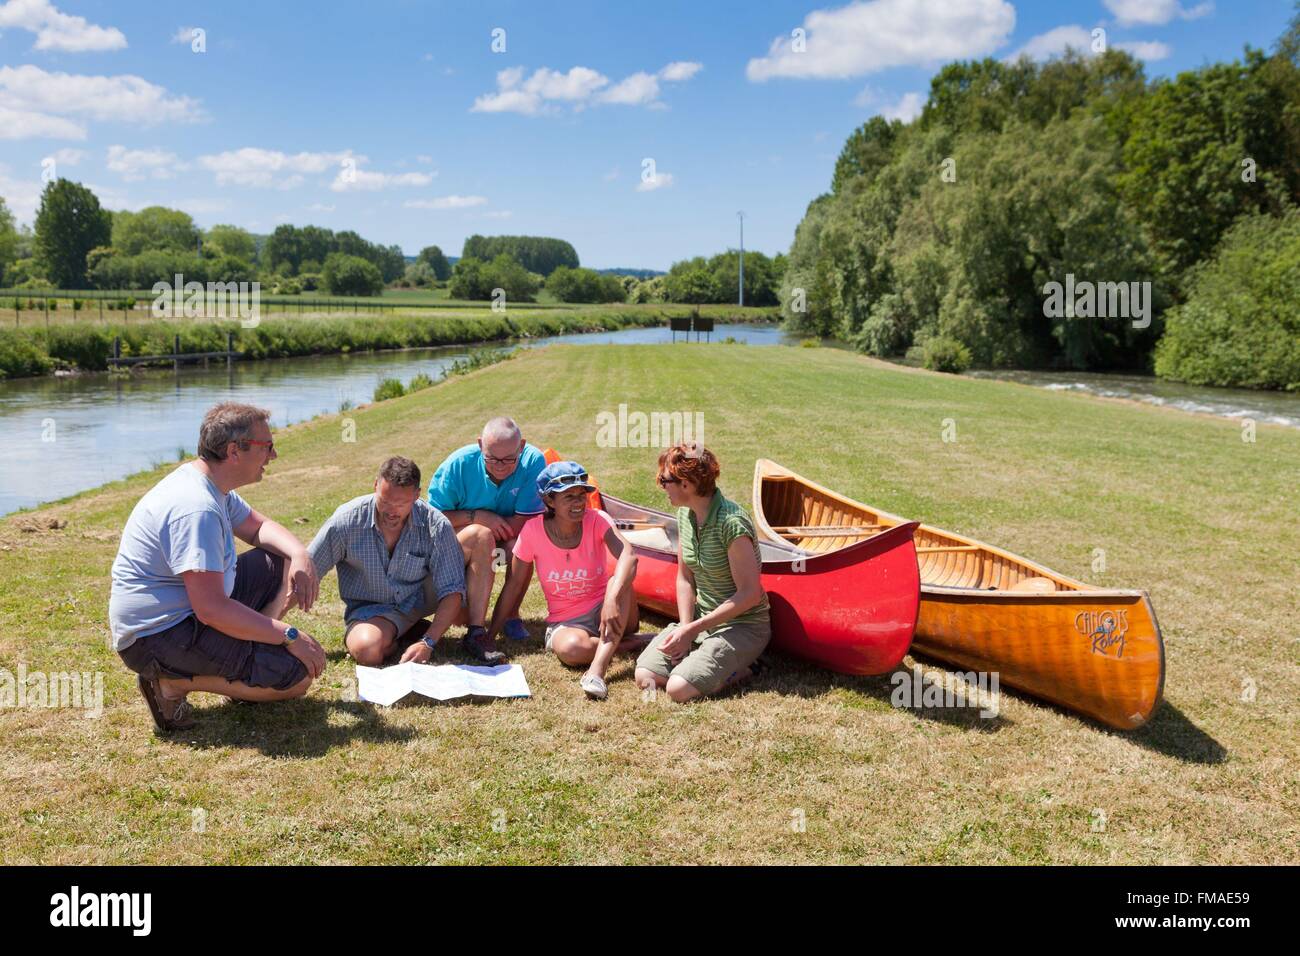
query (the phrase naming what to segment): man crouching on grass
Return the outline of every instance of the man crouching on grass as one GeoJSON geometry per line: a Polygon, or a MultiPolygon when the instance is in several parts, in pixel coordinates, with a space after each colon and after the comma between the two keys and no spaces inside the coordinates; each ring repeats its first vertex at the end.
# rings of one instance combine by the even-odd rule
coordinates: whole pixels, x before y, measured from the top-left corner
{"type": "Polygon", "coordinates": [[[126,665],[138,674],[138,685],[159,732],[192,726],[186,694],[200,690],[254,703],[301,697],[325,668],[324,649],[311,637],[279,619],[294,605],[309,611],[317,596],[318,580],[309,553],[290,531],[251,508],[233,489],[261,481],[267,464],[277,458],[265,409],[229,402],[212,407],[201,422],[197,460],[181,465],[145,494],[129,516],[113,566],[109,616],[114,646],[126,665]],[[236,558],[235,537],[255,547],[236,558]]]}
{"type": "Polygon", "coordinates": [[[400,647],[403,661],[427,662],[435,644],[460,613],[466,589],[462,551],[450,522],[441,512],[420,499],[421,472],[415,463],[404,457],[391,457],[382,464],[372,493],[342,504],[321,528],[308,548],[319,579],[337,566],[340,597],[345,601],[345,646],[358,665],[379,666],[400,647]],[[423,619],[433,613],[433,624],[423,619]]]}

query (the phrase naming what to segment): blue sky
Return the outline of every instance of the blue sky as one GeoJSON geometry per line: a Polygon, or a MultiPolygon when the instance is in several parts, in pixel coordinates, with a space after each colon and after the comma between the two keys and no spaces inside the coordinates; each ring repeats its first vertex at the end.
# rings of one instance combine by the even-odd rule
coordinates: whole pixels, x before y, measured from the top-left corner
{"type": "Polygon", "coordinates": [[[847,4],[708,2],[435,3],[394,0],[337,3],[0,0],[0,193],[21,222],[30,222],[46,171],[90,184],[109,208],[178,205],[205,227],[223,221],[266,233],[282,222],[349,229],[412,254],[431,243],[456,256],[467,234],[546,234],[571,240],[585,266],[665,268],[678,259],[736,245],[738,210],[744,210],[746,248],[786,251],[808,202],[828,187],[838,149],[851,131],[873,114],[910,117],[924,100],[931,75],[948,60],[1029,53],[1041,57],[1103,29],[1107,43],[1133,49],[1154,77],[1240,56],[1245,43],[1269,49],[1293,13],[1288,0],[1017,2],[1006,0],[876,0],[847,4]],[[194,27],[203,30],[203,52],[194,52],[194,27]]]}

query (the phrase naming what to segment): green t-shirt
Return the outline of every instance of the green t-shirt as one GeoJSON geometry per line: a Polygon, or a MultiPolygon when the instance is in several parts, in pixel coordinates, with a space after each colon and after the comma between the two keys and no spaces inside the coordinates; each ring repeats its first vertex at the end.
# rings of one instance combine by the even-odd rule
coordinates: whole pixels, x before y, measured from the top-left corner
{"type": "MultiPolygon", "coordinates": [[[[736,593],[737,587],[731,573],[727,552],[731,543],[738,537],[747,536],[752,543],[756,559],[761,563],[760,551],[752,521],[743,508],[728,499],[720,491],[715,490],[704,524],[698,528],[694,514],[689,507],[680,508],[677,516],[682,557],[694,577],[695,583],[697,617],[707,614],[736,593]]],[[[765,592],[759,604],[732,619],[738,622],[767,622],[769,615],[769,603],[765,592]]]]}

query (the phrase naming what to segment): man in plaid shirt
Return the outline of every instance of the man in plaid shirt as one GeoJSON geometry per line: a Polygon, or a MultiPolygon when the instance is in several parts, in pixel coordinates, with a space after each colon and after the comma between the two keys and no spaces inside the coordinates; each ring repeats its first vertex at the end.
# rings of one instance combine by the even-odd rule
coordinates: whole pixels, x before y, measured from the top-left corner
{"type": "Polygon", "coordinates": [[[427,662],[434,646],[461,611],[465,596],[464,562],[456,534],[446,516],[420,498],[421,471],[411,459],[395,456],[383,462],[372,493],[342,504],[318,532],[308,548],[319,579],[337,566],[340,597],[345,601],[345,647],[358,664],[378,666],[398,648],[410,641],[400,660],[427,662]],[[433,623],[422,620],[433,613],[433,623]]]}

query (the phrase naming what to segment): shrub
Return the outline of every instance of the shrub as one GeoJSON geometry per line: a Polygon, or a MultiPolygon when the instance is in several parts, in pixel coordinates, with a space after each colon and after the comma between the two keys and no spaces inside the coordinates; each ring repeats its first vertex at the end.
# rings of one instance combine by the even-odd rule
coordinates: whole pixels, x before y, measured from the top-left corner
{"type": "Polygon", "coordinates": [[[419,373],[412,378],[406,387],[406,393],[408,394],[431,387],[436,383],[426,373],[419,373]]]}
{"type": "Polygon", "coordinates": [[[1187,300],[1167,313],[1166,332],[1156,348],[1155,372],[1161,377],[1202,385],[1300,390],[1300,319],[1295,306],[1300,300],[1300,211],[1292,208],[1279,218],[1262,214],[1242,218],[1228,231],[1213,258],[1193,269],[1187,300]]]}
{"type": "Polygon", "coordinates": [[[927,340],[923,347],[923,364],[928,369],[942,372],[957,373],[963,372],[971,366],[972,358],[970,351],[964,344],[948,336],[936,336],[927,340]]]}
{"type": "Polygon", "coordinates": [[[373,401],[377,402],[400,397],[407,393],[401,381],[395,378],[386,378],[380,382],[374,391],[373,396],[373,401]]]}

